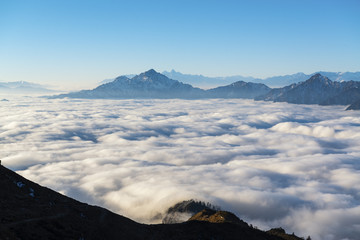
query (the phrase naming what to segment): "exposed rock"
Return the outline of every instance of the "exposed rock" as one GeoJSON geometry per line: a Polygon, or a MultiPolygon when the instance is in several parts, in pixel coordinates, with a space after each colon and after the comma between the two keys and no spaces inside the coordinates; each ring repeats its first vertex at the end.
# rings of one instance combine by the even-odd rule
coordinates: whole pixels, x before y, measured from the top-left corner
{"type": "Polygon", "coordinates": [[[204,202],[192,200],[186,200],[188,201],[183,201],[176,204],[168,209],[165,216],[162,221],[164,224],[168,224],[179,223],[187,221],[190,217],[199,212],[205,209],[220,209],[220,208],[204,202]]]}
{"type": "Polygon", "coordinates": [[[214,223],[231,223],[240,225],[245,226],[243,227],[248,226],[248,224],[238,218],[237,216],[230,212],[224,211],[217,211],[210,209],[205,209],[190,218],[189,221],[204,221],[214,223]]]}
{"type": "Polygon", "coordinates": [[[281,228],[274,228],[266,232],[268,233],[268,234],[276,236],[281,238],[285,240],[304,240],[304,238],[300,238],[298,237],[294,234],[287,234],[284,229],[280,227],[281,228]]]}

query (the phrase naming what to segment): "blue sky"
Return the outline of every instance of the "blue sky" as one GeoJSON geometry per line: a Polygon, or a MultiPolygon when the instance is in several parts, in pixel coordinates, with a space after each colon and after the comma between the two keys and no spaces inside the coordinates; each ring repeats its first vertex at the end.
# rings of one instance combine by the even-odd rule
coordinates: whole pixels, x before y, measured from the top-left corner
{"type": "Polygon", "coordinates": [[[360,0],[354,0],[253,0],[249,1],[213,0],[179,0],[155,1],[67,0],[1,0],[0,5],[0,81],[17,81],[21,80],[75,88],[93,86],[101,80],[124,74],[139,73],[152,68],[160,72],[173,69],[185,73],[213,76],[239,75],[261,77],[289,74],[300,72],[311,73],[317,71],[360,71],[360,0]]]}

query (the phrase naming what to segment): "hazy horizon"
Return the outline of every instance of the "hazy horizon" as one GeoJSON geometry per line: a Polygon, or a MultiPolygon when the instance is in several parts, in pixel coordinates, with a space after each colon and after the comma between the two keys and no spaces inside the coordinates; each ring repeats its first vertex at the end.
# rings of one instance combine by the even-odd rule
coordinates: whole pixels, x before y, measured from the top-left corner
{"type": "MultiPolygon", "coordinates": [[[[266,84],[270,87],[282,87],[286,85],[277,86],[273,86],[265,80],[275,77],[281,77],[298,74],[303,74],[311,76],[313,74],[320,72],[326,72],[324,71],[318,71],[309,73],[299,72],[285,75],[281,75],[271,76],[263,78],[258,78],[251,76],[246,76],[239,74],[240,75],[222,76],[214,76],[216,77],[209,76],[199,73],[195,74],[183,73],[173,69],[169,70],[159,71],[156,72],[162,73],[166,72],[170,73],[173,72],[181,74],[187,76],[198,76],[202,77],[215,79],[219,79],[215,84],[211,84],[207,85],[199,78],[199,84],[194,84],[193,82],[185,81],[179,79],[168,77],[181,82],[192,84],[194,87],[198,87],[206,89],[226,85],[234,82],[234,81],[243,80],[242,77],[246,79],[247,78],[253,78],[248,82],[260,82],[266,84]],[[226,81],[226,78],[232,78],[235,80],[231,81],[226,81]],[[225,80],[222,83],[220,80],[221,79],[225,80]],[[254,80],[263,80],[261,81],[252,81],[254,80]],[[239,78],[238,80],[235,78],[239,78]],[[223,83],[223,85],[220,84],[223,83]]],[[[38,82],[20,81],[16,81],[12,82],[0,80],[0,83],[5,83],[26,82],[31,83],[38,84],[46,88],[57,91],[57,92],[76,91],[95,88],[100,85],[112,81],[116,78],[120,76],[130,76],[130,77],[138,75],[146,71],[139,73],[126,74],[113,77],[114,78],[102,79],[94,83],[90,83],[86,85],[78,87],[70,86],[63,86],[59,85],[55,86],[51,85],[42,85],[38,82]]],[[[338,72],[328,71],[335,73],[360,73],[360,71],[352,72],[347,71],[345,72],[338,72]]],[[[329,79],[335,81],[337,79],[329,79]]],[[[300,82],[300,80],[295,82],[300,82]]],[[[148,71],[149,69],[145,70],[148,71]]]]}

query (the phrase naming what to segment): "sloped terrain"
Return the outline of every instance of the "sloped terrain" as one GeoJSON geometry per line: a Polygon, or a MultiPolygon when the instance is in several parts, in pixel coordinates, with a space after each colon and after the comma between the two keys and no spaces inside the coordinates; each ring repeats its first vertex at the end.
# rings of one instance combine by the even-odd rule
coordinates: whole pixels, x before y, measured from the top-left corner
{"type": "Polygon", "coordinates": [[[178,81],[170,79],[167,77],[151,69],[150,70],[135,76],[131,79],[125,76],[120,76],[111,82],[103,84],[92,90],[84,90],[66,94],[62,94],[51,97],[52,98],[65,98],[63,97],[76,98],[101,99],[114,99],[137,98],[186,98],[184,99],[200,98],[205,96],[205,91],[201,89],[192,87],[191,85],[182,83],[178,81]]]}
{"type": "Polygon", "coordinates": [[[332,81],[328,78],[323,76],[320,74],[316,74],[310,78],[306,81],[291,85],[281,88],[272,89],[269,93],[255,98],[255,100],[261,100],[279,102],[285,102],[299,104],[310,104],[333,105],[347,105],[359,100],[359,92],[360,82],[350,81],[346,82],[342,82],[332,81]]]}
{"type": "Polygon", "coordinates": [[[146,234],[147,228],[142,225],[102,208],[85,204],[72,199],[32,182],[1,166],[0,167],[0,185],[1,189],[0,194],[0,239],[102,239],[114,239],[118,237],[125,239],[143,239],[142,236],[146,234]]]}
{"type": "Polygon", "coordinates": [[[165,216],[163,218],[162,223],[167,224],[180,223],[185,221],[195,214],[205,209],[210,209],[214,210],[219,209],[219,207],[211,205],[212,204],[208,203],[192,200],[183,201],[176,204],[168,209],[165,216]]]}
{"type": "MultiPolygon", "coordinates": [[[[111,212],[105,209],[79,202],[30,181],[11,171],[3,166],[0,166],[0,239],[73,239],[190,239],[245,239],[250,240],[254,239],[275,240],[284,238],[267,233],[250,227],[244,222],[240,220],[234,221],[224,221],[221,223],[213,223],[213,221],[198,221],[198,219],[178,224],[169,224],[147,225],[137,223],[129,219],[111,212]]],[[[237,219],[237,217],[229,213],[225,213],[233,219],[237,219]]]]}
{"type": "Polygon", "coordinates": [[[205,209],[200,212],[199,212],[190,218],[189,221],[204,221],[214,223],[231,223],[240,225],[244,227],[248,227],[248,224],[238,218],[238,217],[231,213],[226,211],[217,211],[209,209],[205,209]]]}
{"type": "Polygon", "coordinates": [[[255,83],[240,81],[239,81],[226,86],[223,86],[211,89],[207,91],[209,97],[216,98],[243,98],[252,99],[259,96],[266,94],[272,89],[270,88],[264,84],[259,83],[255,83]]]}
{"type": "Polygon", "coordinates": [[[351,105],[346,108],[346,110],[360,110],[360,100],[359,100],[355,102],[351,104],[351,105]]]}

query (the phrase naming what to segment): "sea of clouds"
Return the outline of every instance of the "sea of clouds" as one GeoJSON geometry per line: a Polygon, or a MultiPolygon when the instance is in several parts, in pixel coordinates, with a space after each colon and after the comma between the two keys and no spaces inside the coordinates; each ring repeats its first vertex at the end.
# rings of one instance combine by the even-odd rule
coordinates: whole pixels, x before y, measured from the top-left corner
{"type": "Polygon", "coordinates": [[[36,182],[82,201],[102,206],[140,222],[153,223],[160,222],[165,210],[179,201],[194,199],[210,202],[235,213],[244,220],[263,229],[282,226],[288,232],[321,240],[358,239],[360,232],[360,112],[344,110],[343,106],[298,105],[234,99],[190,100],[81,100],[62,99],[52,100],[40,98],[16,98],[0,102],[0,146],[3,165],[36,182]]]}

